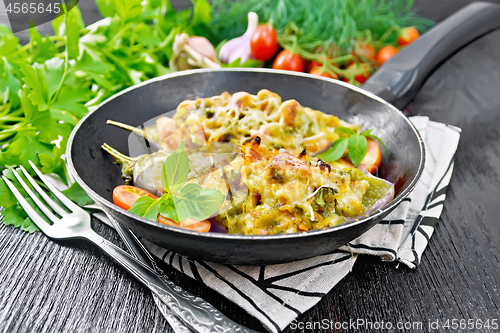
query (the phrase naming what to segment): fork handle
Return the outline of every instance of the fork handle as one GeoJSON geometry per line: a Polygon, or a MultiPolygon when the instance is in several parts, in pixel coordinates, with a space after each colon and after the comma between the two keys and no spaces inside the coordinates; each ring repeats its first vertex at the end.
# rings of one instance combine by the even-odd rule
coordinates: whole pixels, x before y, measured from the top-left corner
{"type": "Polygon", "coordinates": [[[99,247],[114,259],[156,295],[187,325],[196,332],[207,333],[226,331],[233,332],[256,332],[234,322],[210,304],[199,297],[197,297],[184,290],[169,280],[163,279],[151,269],[115,245],[100,236],[91,230],[84,237],[99,247]]]}

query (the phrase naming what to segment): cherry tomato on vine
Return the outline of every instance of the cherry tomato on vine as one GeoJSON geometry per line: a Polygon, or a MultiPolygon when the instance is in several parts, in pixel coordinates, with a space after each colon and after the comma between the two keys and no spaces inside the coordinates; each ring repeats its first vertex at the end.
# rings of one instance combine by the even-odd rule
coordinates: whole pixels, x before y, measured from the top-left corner
{"type": "Polygon", "coordinates": [[[113,203],[117,206],[126,210],[130,209],[134,202],[141,197],[148,196],[154,199],[157,199],[157,196],[141,188],[133,186],[127,185],[121,185],[114,188],[113,193],[113,203]]]}
{"type": "Polygon", "coordinates": [[[311,74],[325,77],[334,79],[338,79],[339,77],[334,73],[332,71],[331,74],[321,67],[314,67],[308,72],[311,74]],[[332,74],[333,74],[333,76],[331,75],[332,74]]]}
{"type": "Polygon", "coordinates": [[[380,66],[385,62],[391,58],[393,56],[399,51],[399,49],[393,46],[385,46],[380,49],[377,53],[375,57],[375,60],[379,67],[380,66]]]}
{"type": "Polygon", "coordinates": [[[303,72],[304,70],[304,61],[298,54],[294,54],[287,50],[282,50],[276,57],[273,64],[272,68],[277,69],[294,71],[303,72]]]}
{"type": "MultiPolygon", "coordinates": [[[[363,64],[353,64],[348,67],[347,70],[349,72],[354,76],[354,80],[358,82],[359,84],[363,84],[370,76],[371,74],[371,69],[370,65],[366,63],[361,63],[363,64]]],[[[346,77],[348,83],[350,77],[346,77]]]]}
{"type": "MultiPolygon", "coordinates": [[[[322,67],[325,61],[325,56],[323,55],[319,57],[319,60],[314,60],[310,61],[308,68],[308,72],[311,72],[312,69],[316,67],[322,67]]],[[[326,60],[331,60],[331,58],[330,56],[326,56],[326,60]]]]}
{"type": "Polygon", "coordinates": [[[413,27],[406,27],[401,30],[401,31],[398,37],[398,44],[401,46],[405,46],[416,40],[420,35],[417,29],[413,27]]]}
{"type": "Polygon", "coordinates": [[[367,62],[374,61],[375,55],[376,54],[374,49],[372,45],[362,40],[359,40],[354,43],[351,53],[353,56],[361,62],[367,62]]]}
{"type": "Polygon", "coordinates": [[[274,56],[278,50],[279,44],[278,46],[277,34],[274,28],[267,24],[261,24],[256,30],[253,34],[250,42],[252,57],[258,60],[265,61],[269,60],[274,56]]]}

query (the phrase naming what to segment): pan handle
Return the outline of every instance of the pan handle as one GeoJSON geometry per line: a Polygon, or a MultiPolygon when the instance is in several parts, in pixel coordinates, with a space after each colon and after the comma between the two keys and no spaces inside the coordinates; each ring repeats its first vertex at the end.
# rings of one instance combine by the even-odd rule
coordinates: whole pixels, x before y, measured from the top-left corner
{"type": "Polygon", "coordinates": [[[361,87],[375,94],[400,109],[406,107],[416,94],[432,71],[458,50],[475,39],[495,29],[500,27],[500,5],[484,2],[474,2],[455,13],[428,31],[415,41],[405,47],[381,66],[370,79],[361,87]]]}

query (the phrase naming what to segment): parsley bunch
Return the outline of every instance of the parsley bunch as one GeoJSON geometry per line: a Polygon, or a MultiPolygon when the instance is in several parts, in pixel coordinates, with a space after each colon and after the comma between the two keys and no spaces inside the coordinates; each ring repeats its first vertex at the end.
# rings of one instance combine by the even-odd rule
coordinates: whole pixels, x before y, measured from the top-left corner
{"type": "MultiPolygon", "coordinates": [[[[66,181],[65,165],[62,157],[65,152],[67,139],[72,129],[84,114],[110,96],[130,86],[151,78],[168,73],[168,61],[172,54],[172,46],[175,35],[182,32],[204,36],[214,41],[215,37],[206,26],[210,19],[210,5],[207,0],[193,0],[195,7],[177,12],[171,6],[169,0],[95,0],[103,19],[85,28],[80,11],[76,6],[68,12],[63,5],[60,12],[64,14],[52,21],[54,35],[44,37],[33,27],[29,31],[30,43],[21,46],[17,37],[5,26],[0,26],[0,171],[7,176],[12,168],[22,165],[29,171],[28,160],[32,160],[45,173],[55,173],[66,181]]],[[[0,179],[0,205],[6,209],[2,212],[4,224],[13,224],[29,231],[36,230],[16,201],[4,182],[0,179]]]]}

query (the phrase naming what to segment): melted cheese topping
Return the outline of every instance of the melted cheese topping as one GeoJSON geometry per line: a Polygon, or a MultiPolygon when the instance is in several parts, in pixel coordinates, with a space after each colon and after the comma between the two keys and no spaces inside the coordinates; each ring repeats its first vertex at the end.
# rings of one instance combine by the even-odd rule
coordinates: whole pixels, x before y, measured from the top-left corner
{"type": "Polygon", "coordinates": [[[159,118],[157,122],[164,149],[168,151],[173,151],[183,139],[186,147],[190,148],[210,142],[231,142],[241,146],[252,138],[259,136],[263,144],[272,149],[284,148],[295,154],[306,148],[307,154],[313,154],[326,148],[330,143],[339,137],[334,131],[338,125],[352,128],[357,131],[359,126],[349,124],[332,115],[326,114],[301,105],[295,100],[282,101],[280,96],[264,88],[255,95],[244,92],[239,92],[232,95],[226,92],[218,96],[184,101],[177,107],[177,111],[172,120],[164,117],[159,118]]]}
{"type": "Polygon", "coordinates": [[[224,186],[216,181],[221,175],[214,176],[215,172],[208,176],[201,185],[205,187],[215,187],[228,194],[223,213],[214,218],[218,223],[228,229],[228,233],[249,234],[265,234],[288,233],[322,228],[336,225],[345,222],[345,217],[359,216],[364,212],[363,197],[369,186],[367,180],[354,180],[349,173],[334,169],[325,163],[312,161],[304,152],[294,155],[283,149],[269,151],[257,138],[242,146],[241,155],[220,171],[226,174],[238,174],[224,186]],[[233,194],[238,197],[234,200],[233,194]]]}

